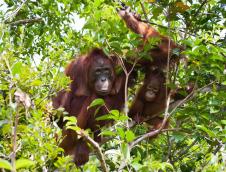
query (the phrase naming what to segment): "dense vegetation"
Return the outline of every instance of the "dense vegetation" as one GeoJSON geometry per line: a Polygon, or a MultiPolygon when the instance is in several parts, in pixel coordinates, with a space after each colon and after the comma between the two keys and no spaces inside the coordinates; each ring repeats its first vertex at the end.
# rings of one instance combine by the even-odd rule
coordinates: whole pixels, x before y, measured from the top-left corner
{"type": "MultiPolygon", "coordinates": [[[[69,157],[59,156],[63,152],[58,146],[61,133],[55,122],[51,122],[50,115],[57,115],[56,111],[51,108],[51,98],[60,90],[67,87],[69,80],[63,73],[65,65],[76,55],[84,53],[93,47],[102,47],[108,54],[115,52],[124,58],[128,58],[139,45],[139,36],[131,32],[117,14],[116,8],[118,4],[113,1],[95,0],[79,0],[75,1],[65,0],[26,0],[6,0],[0,3],[0,119],[0,171],[83,171],[102,171],[100,164],[94,151],[89,162],[81,168],[76,168],[69,157]]],[[[117,171],[124,166],[124,171],[204,171],[213,172],[226,170],[226,150],[225,146],[226,138],[226,78],[225,74],[226,54],[226,34],[225,26],[226,11],[225,0],[199,0],[157,1],[153,0],[139,1],[130,0],[125,2],[134,11],[141,14],[142,19],[147,20],[164,35],[168,35],[176,42],[186,47],[184,53],[188,60],[187,65],[181,64],[176,75],[176,82],[185,87],[189,80],[193,80],[198,86],[190,99],[184,101],[182,105],[172,110],[170,118],[170,128],[160,134],[157,138],[144,140],[131,149],[128,144],[148,131],[146,125],[139,125],[130,129],[125,127],[126,119],[123,113],[119,115],[115,110],[112,115],[115,120],[114,126],[103,129],[103,135],[111,139],[101,146],[109,171],[117,171]]],[[[142,79],[138,79],[133,89],[129,90],[128,104],[130,104],[136,90],[139,86],[142,79]]],[[[142,70],[139,74],[139,78],[143,77],[142,70]]]]}

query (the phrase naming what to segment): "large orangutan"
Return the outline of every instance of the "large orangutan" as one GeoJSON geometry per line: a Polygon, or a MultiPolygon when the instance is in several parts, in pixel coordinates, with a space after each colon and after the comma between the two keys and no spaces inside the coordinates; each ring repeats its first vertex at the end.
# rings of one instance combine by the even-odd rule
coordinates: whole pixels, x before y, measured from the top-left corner
{"type": "MultiPolygon", "coordinates": [[[[123,72],[116,74],[115,68],[118,64],[118,61],[116,57],[109,57],[100,49],[95,48],[91,52],[86,55],[80,56],[71,62],[66,69],[65,74],[70,77],[72,81],[70,85],[70,91],[63,90],[59,92],[53,100],[53,104],[54,108],[63,107],[68,112],[69,116],[75,116],[77,119],[77,124],[80,128],[85,129],[89,128],[94,134],[94,140],[99,141],[98,135],[100,132],[100,128],[109,121],[99,121],[95,120],[96,117],[107,114],[109,110],[116,109],[120,110],[124,105],[124,98],[125,76],[123,72]],[[96,108],[87,108],[90,104],[95,98],[100,98],[104,99],[106,106],[100,108],[97,114],[95,114],[96,108]]],[[[86,163],[89,159],[89,147],[85,141],[81,138],[79,139],[74,131],[68,130],[63,129],[63,134],[64,138],[60,145],[64,150],[66,155],[73,155],[74,161],[78,166],[86,163]]],[[[65,127],[62,118],[59,123],[61,127],[65,127]]]]}
{"type": "Polygon", "coordinates": [[[148,50],[148,54],[151,56],[149,63],[146,59],[145,61],[145,65],[149,65],[149,67],[151,67],[165,69],[167,65],[168,59],[169,56],[169,60],[170,66],[171,66],[179,62],[179,53],[183,50],[182,46],[178,45],[167,37],[162,35],[151,26],[148,23],[141,21],[137,14],[130,12],[130,8],[129,7],[125,7],[125,9],[122,9],[118,11],[118,12],[121,17],[125,22],[128,28],[129,28],[134,32],[138,34],[142,35],[143,40],[143,44],[142,46],[138,48],[142,51],[143,51],[145,46],[149,43],[149,39],[155,39],[156,41],[155,45],[153,45],[153,47],[148,50]]]}

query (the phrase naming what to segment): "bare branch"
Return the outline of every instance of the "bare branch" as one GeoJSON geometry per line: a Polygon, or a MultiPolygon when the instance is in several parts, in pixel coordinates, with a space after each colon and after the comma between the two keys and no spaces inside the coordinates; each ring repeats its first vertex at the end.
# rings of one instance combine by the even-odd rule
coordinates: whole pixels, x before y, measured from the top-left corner
{"type": "MultiPolygon", "coordinates": [[[[179,107],[185,103],[189,100],[190,100],[195,97],[195,96],[198,92],[202,92],[203,90],[207,88],[211,85],[215,83],[215,81],[212,82],[208,84],[203,87],[199,88],[200,89],[195,90],[195,86],[193,89],[191,93],[186,97],[182,100],[180,100],[177,102],[175,102],[176,105],[174,107],[170,113],[170,114],[174,113],[175,110],[179,107]]],[[[196,83],[195,84],[196,86],[196,83]]]]}
{"type": "MultiPolygon", "coordinates": [[[[13,128],[12,137],[12,149],[11,160],[12,168],[12,172],[16,172],[16,160],[17,144],[16,140],[17,138],[17,129],[19,118],[19,114],[18,107],[16,107],[16,115],[14,116],[11,108],[10,111],[10,115],[13,120],[14,118],[14,122],[12,119],[12,124],[11,124],[13,128]]],[[[9,71],[10,77],[9,91],[10,89],[11,91],[14,85],[17,89],[17,87],[16,83],[13,80],[13,76],[12,72],[8,59],[4,58],[5,62],[6,65],[9,71]]],[[[12,95],[10,91],[9,92],[9,104],[11,105],[13,102],[12,95]]]]}
{"type": "Polygon", "coordinates": [[[28,0],[24,0],[15,10],[4,19],[4,23],[6,23],[7,20],[11,18],[15,17],[20,10],[27,1],[28,0]]]}
{"type": "Polygon", "coordinates": [[[107,166],[105,160],[104,154],[102,152],[100,147],[98,143],[93,140],[93,139],[83,132],[83,130],[80,130],[80,132],[76,132],[82,137],[86,139],[85,140],[93,146],[97,153],[97,155],[99,158],[103,172],[108,172],[107,166]]]}
{"type": "Polygon", "coordinates": [[[17,129],[19,118],[19,114],[18,110],[17,110],[14,121],[13,135],[12,142],[13,147],[12,150],[11,160],[12,162],[11,161],[12,165],[12,172],[16,172],[16,160],[17,144],[17,129]]]}
{"type": "Polygon", "coordinates": [[[207,2],[207,0],[204,0],[200,6],[197,10],[195,14],[194,13],[194,17],[197,17],[198,14],[202,8],[207,2]]]}
{"type": "Polygon", "coordinates": [[[166,158],[166,160],[170,162],[171,164],[172,160],[172,148],[173,142],[174,141],[170,140],[169,132],[167,132],[167,142],[168,148],[166,158]]]}
{"type": "Polygon", "coordinates": [[[175,162],[182,158],[183,155],[184,157],[185,153],[186,155],[188,151],[197,143],[198,139],[198,136],[192,143],[183,150],[181,150],[178,154],[178,156],[172,161],[175,162]]]}
{"type": "Polygon", "coordinates": [[[140,3],[142,10],[144,14],[145,20],[148,21],[149,21],[147,15],[145,8],[143,4],[144,3],[140,1],[140,3]]]}
{"type": "MultiPolygon", "coordinates": [[[[132,68],[128,71],[126,67],[122,57],[116,52],[113,52],[119,60],[120,62],[120,64],[123,70],[125,75],[125,79],[124,94],[124,112],[127,117],[128,115],[128,103],[127,105],[128,99],[128,83],[129,77],[135,66],[138,60],[134,60],[136,61],[134,62],[132,68]]],[[[106,39],[106,42],[109,48],[112,49],[110,45],[106,39]]],[[[128,129],[129,127],[129,123],[127,119],[126,126],[128,129]]]]}
{"type": "Polygon", "coordinates": [[[40,22],[43,22],[42,18],[35,18],[33,19],[25,19],[12,22],[5,22],[5,24],[14,25],[19,25],[28,24],[40,22]]]}

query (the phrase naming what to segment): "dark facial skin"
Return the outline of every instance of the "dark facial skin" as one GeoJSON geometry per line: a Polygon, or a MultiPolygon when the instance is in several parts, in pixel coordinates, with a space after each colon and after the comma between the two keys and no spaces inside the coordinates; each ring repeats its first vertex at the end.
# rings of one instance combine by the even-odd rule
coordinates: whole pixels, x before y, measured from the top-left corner
{"type": "Polygon", "coordinates": [[[102,58],[101,58],[97,60],[93,66],[91,66],[90,73],[91,85],[93,86],[91,86],[97,94],[101,96],[108,95],[110,92],[112,88],[113,76],[113,70],[111,64],[106,63],[102,58]]]}
{"type": "Polygon", "coordinates": [[[151,81],[147,84],[145,94],[145,99],[147,102],[151,102],[154,101],[157,96],[158,92],[159,92],[160,84],[158,79],[154,78],[151,80],[149,80],[151,81]]]}

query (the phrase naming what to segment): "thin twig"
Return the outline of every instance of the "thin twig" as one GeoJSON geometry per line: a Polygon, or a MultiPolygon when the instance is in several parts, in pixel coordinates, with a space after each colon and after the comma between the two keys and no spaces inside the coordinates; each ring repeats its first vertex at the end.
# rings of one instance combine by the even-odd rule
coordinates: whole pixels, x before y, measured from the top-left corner
{"type": "Polygon", "coordinates": [[[197,142],[199,138],[197,137],[192,143],[183,150],[181,150],[178,154],[178,155],[173,161],[173,163],[177,161],[181,158],[188,153],[188,152],[197,142]]]}
{"type": "Polygon", "coordinates": [[[15,15],[16,17],[16,15],[26,2],[28,0],[24,0],[15,10],[4,19],[4,23],[6,23],[6,22],[9,18],[13,18],[15,15]]]}
{"type": "MultiPolygon", "coordinates": [[[[121,56],[116,52],[113,52],[119,60],[120,62],[120,64],[123,70],[125,75],[125,79],[124,94],[124,112],[127,117],[128,115],[128,103],[127,105],[128,99],[128,81],[129,77],[135,66],[138,60],[134,60],[136,61],[134,62],[132,68],[128,71],[121,56]]],[[[110,45],[106,39],[106,43],[110,49],[112,49],[110,45]]],[[[127,119],[126,126],[128,129],[129,127],[129,123],[127,119]]]]}
{"type": "Polygon", "coordinates": [[[38,22],[42,22],[43,21],[42,18],[36,18],[32,19],[25,19],[12,22],[5,22],[5,24],[14,25],[18,25],[29,24],[38,22]]]}
{"type": "Polygon", "coordinates": [[[164,118],[162,123],[159,129],[155,130],[145,134],[138,138],[134,141],[129,144],[129,148],[131,149],[140,142],[147,138],[156,136],[157,135],[161,132],[162,132],[162,131],[166,124],[169,117],[169,113],[168,112],[169,108],[169,104],[171,95],[169,92],[169,96],[167,98],[166,107],[164,115],[164,118]]]}
{"type": "Polygon", "coordinates": [[[193,89],[191,93],[186,97],[182,100],[180,101],[179,102],[172,110],[170,113],[170,114],[174,113],[175,110],[183,104],[187,102],[187,101],[193,99],[191,98],[195,98],[194,97],[197,93],[201,91],[207,87],[208,87],[216,82],[217,81],[214,81],[210,83],[196,90],[195,91],[195,86],[193,89]]]}
{"type": "MultiPolygon", "coordinates": [[[[19,115],[18,114],[18,109],[15,116],[15,118],[13,115],[12,108],[10,108],[10,112],[11,116],[12,120],[14,118],[14,123],[13,120],[12,121],[12,126],[14,126],[12,136],[12,149],[11,160],[12,168],[12,172],[16,172],[16,163],[15,165],[16,160],[16,156],[17,144],[16,140],[17,134],[17,128],[19,115]]],[[[7,69],[8,67],[10,79],[9,88],[9,90],[13,90],[12,89],[12,87],[15,85],[16,88],[17,86],[13,80],[13,76],[11,68],[9,64],[9,62],[5,57],[4,60],[5,62],[7,69]]],[[[13,102],[12,100],[12,96],[11,91],[9,91],[9,103],[11,106],[13,102]]]]}
{"type": "Polygon", "coordinates": [[[11,164],[12,162],[12,171],[15,172],[16,172],[16,160],[17,144],[17,129],[19,117],[18,107],[17,106],[17,110],[14,121],[13,136],[12,143],[13,147],[11,159],[12,160],[11,164]]]}
{"type": "MultiPolygon", "coordinates": [[[[170,62],[171,48],[171,39],[167,39],[169,40],[168,45],[167,60],[166,75],[166,81],[165,85],[166,89],[166,95],[168,95],[168,89],[167,89],[169,82],[170,84],[169,78],[169,74],[170,70],[169,72],[170,68],[169,70],[170,66],[170,62]]],[[[170,20],[169,19],[170,15],[169,17],[170,12],[169,11],[169,7],[168,9],[168,17],[167,15],[168,19],[168,34],[169,36],[171,31],[170,30],[170,20]]]]}
{"type": "Polygon", "coordinates": [[[104,154],[102,152],[100,147],[98,143],[93,140],[93,139],[83,132],[83,130],[82,130],[79,132],[78,133],[81,137],[85,138],[85,140],[93,146],[96,151],[100,161],[103,172],[108,172],[107,166],[105,160],[104,154]]]}
{"type": "Polygon", "coordinates": [[[198,14],[202,8],[207,2],[207,0],[204,0],[200,6],[197,10],[195,14],[192,16],[197,17],[198,14]]]}
{"type": "Polygon", "coordinates": [[[172,161],[172,141],[170,139],[169,132],[167,132],[167,141],[168,149],[166,159],[168,161],[171,163],[172,161]]]}
{"type": "MultiPolygon", "coordinates": [[[[204,0],[193,16],[192,19],[195,18],[197,18],[198,15],[203,6],[207,3],[207,0],[204,0]]],[[[189,23],[186,23],[186,30],[185,34],[186,32],[185,37],[187,34],[188,27],[189,29],[193,20],[190,20],[189,23]]],[[[197,36],[195,35],[194,35],[195,37],[197,36]]],[[[191,29],[191,31],[192,31],[192,30],[191,29]]]]}
{"type": "Polygon", "coordinates": [[[140,3],[144,16],[146,21],[149,21],[147,15],[143,2],[140,1],[140,3]]]}
{"type": "MultiPolygon", "coordinates": [[[[128,106],[128,81],[129,77],[135,66],[137,62],[136,60],[133,64],[133,65],[129,72],[126,70],[125,76],[126,75],[125,84],[124,88],[125,90],[124,89],[125,95],[125,101],[124,99],[125,103],[125,115],[128,116],[128,111],[129,113],[128,106]]],[[[127,128],[129,128],[129,123],[127,119],[127,128]]]]}

